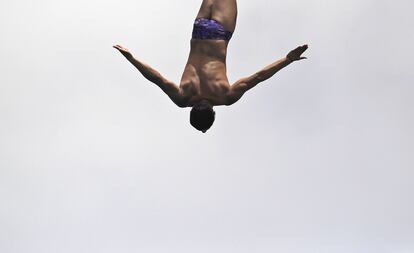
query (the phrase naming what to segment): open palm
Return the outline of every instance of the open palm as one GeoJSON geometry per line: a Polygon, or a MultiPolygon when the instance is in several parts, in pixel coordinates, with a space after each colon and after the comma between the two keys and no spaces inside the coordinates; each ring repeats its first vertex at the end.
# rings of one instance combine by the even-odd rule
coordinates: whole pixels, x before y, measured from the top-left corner
{"type": "Polygon", "coordinates": [[[302,60],[303,59],[308,59],[305,57],[300,56],[307,50],[308,46],[308,45],[304,44],[306,45],[300,46],[290,52],[289,53],[287,56],[288,59],[292,61],[302,60]]]}

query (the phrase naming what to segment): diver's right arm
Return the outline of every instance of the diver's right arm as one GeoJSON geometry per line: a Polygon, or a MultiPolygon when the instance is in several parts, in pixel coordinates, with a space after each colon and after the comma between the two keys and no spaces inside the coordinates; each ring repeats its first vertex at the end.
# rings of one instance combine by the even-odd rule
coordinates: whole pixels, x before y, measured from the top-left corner
{"type": "Polygon", "coordinates": [[[180,91],[179,87],[177,85],[163,77],[159,72],[148,65],[140,61],[133,57],[129,50],[119,45],[112,46],[119,51],[129,62],[135,66],[146,79],[160,87],[171,99],[178,107],[183,107],[183,98],[180,91]]]}

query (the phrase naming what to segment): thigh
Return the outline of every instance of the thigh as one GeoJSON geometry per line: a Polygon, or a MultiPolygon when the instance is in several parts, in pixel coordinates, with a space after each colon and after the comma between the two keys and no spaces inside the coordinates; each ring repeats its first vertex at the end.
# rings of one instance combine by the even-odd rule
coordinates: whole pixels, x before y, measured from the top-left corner
{"type": "Polygon", "coordinates": [[[237,4],[236,0],[213,0],[213,3],[211,11],[212,11],[212,16],[211,18],[220,22],[226,29],[227,30],[231,32],[234,32],[236,24],[237,16],[237,4]]]}
{"type": "Polygon", "coordinates": [[[210,19],[212,15],[212,8],[214,0],[203,0],[199,11],[196,17],[197,18],[205,18],[210,19]]]}

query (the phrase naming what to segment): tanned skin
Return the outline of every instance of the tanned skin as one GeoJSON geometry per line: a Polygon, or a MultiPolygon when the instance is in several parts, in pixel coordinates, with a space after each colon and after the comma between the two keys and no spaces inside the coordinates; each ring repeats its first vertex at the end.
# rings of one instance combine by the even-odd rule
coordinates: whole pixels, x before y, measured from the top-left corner
{"type": "MultiPolygon", "coordinates": [[[[191,48],[188,60],[179,85],[164,78],[159,72],[148,65],[137,59],[125,48],[120,45],[114,46],[125,58],[137,68],[146,79],[160,87],[178,107],[190,107],[202,101],[206,101],[213,106],[226,105],[231,105],[238,101],[246,92],[260,83],[268,79],[280,70],[294,62],[305,59],[302,55],[307,49],[309,45],[302,45],[289,52],[286,56],[274,62],[250,76],[242,78],[231,85],[227,79],[226,66],[227,47],[229,42],[224,40],[209,40],[191,39],[191,48]]],[[[237,5],[236,0],[203,0],[198,14],[195,18],[204,18],[213,19],[221,23],[227,31],[234,32],[236,26],[237,12],[237,5]]]]}

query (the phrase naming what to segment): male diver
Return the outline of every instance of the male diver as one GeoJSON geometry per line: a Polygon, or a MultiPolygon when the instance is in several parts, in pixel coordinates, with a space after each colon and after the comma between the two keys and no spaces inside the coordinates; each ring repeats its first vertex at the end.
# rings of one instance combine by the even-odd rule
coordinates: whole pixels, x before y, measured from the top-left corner
{"type": "Polygon", "coordinates": [[[227,105],[232,105],[240,99],[245,92],[271,77],[280,70],[295,61],[307,58],[301,56],[308,47],[307,45],[300,46],[290,52],[284,57],[250,76],[240,79],[230,86],[226,73],[226,63],[227,47],[235,29],[237,16],[237,5],[236,0],[203,0],[199,11],[194,22],[189,57],[182,76],[179,86],[163,77],[159,72],[137,59],[125,48],[120,45],[113,46],[118,50],[139,70],[144,77],[161,88],[178,107],[192,107],[190,114],[190,124],[204,134],[212,125],[216,116],[212,106],[227,105]]]}

